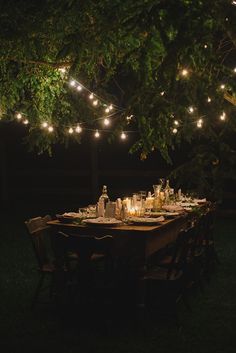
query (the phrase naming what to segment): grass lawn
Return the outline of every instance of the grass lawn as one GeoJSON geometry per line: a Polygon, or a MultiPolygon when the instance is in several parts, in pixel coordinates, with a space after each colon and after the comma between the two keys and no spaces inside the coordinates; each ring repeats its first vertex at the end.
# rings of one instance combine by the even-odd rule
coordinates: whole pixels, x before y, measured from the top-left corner
{"type": "Polygon", "coordinates": [[[99,319],[90,329],[76,324],[75,318],[80,316],[79,312],[68,315],[62,317],[45,305],[40,305],[32,312],[29,306],[37,280],[37,269],[30,241],[24,229],[22,220],[10,220],[6,218],[1,222],[0,231],[0,341],[1,352],[11,353],[20,352],[36,352],[97,353],[104,352],[115,353],[164,352],[187,353],[228,353],[236,351],[235,329],[236,325],[236,221],[232,218],[224,218],[218,219],[215,234],[217,251],[221,262],[211,279],[210,283],[205,285],[205,293],[195,292],[190,299],[193,312],[187,312],[180,302],[179,306],[179,314],[183,327],[180,332],[175,326],[165,323],[162,327],[154,325],[145,329],[124,324],[115,330],[105,331],[99,326],[99,319]]]}

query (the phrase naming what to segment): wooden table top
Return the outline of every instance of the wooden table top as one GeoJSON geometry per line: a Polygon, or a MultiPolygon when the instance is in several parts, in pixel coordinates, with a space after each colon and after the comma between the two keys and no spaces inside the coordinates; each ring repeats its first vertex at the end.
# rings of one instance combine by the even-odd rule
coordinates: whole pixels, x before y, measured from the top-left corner
{"type": "Polygon", "coordinates": [[[115,225],[115,226],[99,224],[99,225],[95,224],[91,225],[85,224],[80,224],[63,222],[58,220],[53,220],[46,223],[49,225],[55,227],[61,227],[73,230],[89,230],[87,229],[98,231],[96,230],[102,231],[102,230],[106,231],[125,232],[133,232],[144,233],[142,232],[149,233],[155,232],[158,230],[162,229],[168,225],[171,224],[175,223],[177,220],[184,219],[188,218],[188,214],[184,214],[171,218],[167,219],[155,225],[140,225],[126,224],[126,223],[119,225],[115,225]]]}

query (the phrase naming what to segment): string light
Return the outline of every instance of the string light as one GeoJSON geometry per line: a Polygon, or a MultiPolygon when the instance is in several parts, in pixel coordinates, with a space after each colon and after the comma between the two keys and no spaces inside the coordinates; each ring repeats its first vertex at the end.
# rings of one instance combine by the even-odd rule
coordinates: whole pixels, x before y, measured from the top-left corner
{"type": "MultiPolygon", "coordinates": [[[[95,106],[100,106],[104,107],[105,112],[108,113],[114,108],[112,104],[109,104],[104,100],[90,91],[83,85],[77,81],[72,78],[69,82],[70,87],[75,87],[77,91],[85,90],[88,94],[88,98],[92,101],[91,103],[95,106]]],[[[68,128],[68,133],[71,134],[74,132],[80,133],[83,131],[79,123],[79,125],[68,128]]],[[[47,121],[41,123],[41,128],[47,128],[48,132],[53,132],[54,130],[53,126],[49,126],[47,121]]],[[[175,125],[172,129],[173,134],[177,134],[178,130],[179,122],[178,120],[174,120],[174,125],[175,125]]],[[[180,71],[180,74],[184,77],[188,76],[189,70],[185,68],[180,71]]],[[[90,129],[88,128],[84,130],[96,131],[94,133],[95,138],[99,138],[100,136],[99,130],[90,129]]],[[[197,122],[197,127],[201,128],[203,124],[203,120],[198,118],[197,122]]],[[[21,120],[24,116],[19,111],[16,115],[17,120],[21,120]]],[[[127,134],[123,131],[119,137],[123,140],[127,138],[127,134]]],[[[104,125],[107,126],[110,124],[110,120],[106,117],[103,121],[104,125]]],[[[123,109],[117,109],[117,106],[115,106],[115,112],[107,116],[110,117],[117,113],[118,110],[123,112],[123,109]]],[[[188,108],[188,112],[192,114],[196,109],[195,107],[191,106],[188,108]]],[[[226,115],[224,111],[219,117],[223,122],[226,118],[226,115]]],[[[66,68],[59,68],[58,70],[62,73],[66,73],[66,68]]],[[[221,84],[219,89],[223,90],[226,88],[226,84],[221,84]]],[[[132,119],[133,115],[130,115],[125,118],[128,122],[132,119]]],[[[29,124],[28,118],[22,121],[25,125],[29,124]]],[[[209,96],[206,100],[209,104],[212,100],[209,96]]],[[[163,91],[159,93],[162,96],[166,93],[163,91]]],[[[209,46],[206,44],[203,45],[205,49],[209,46]]],[[[235,74],[236,72],[236,67],[232,69],[235,74]]],[[[236,0],[233,3],[233,5],[236,5],[236,0]]],[[[98,120],[102,118],[96,119],[98,120]]]]}
{"type": "Polygon", "coordinates": [[[220,116],[220,120],[225,121],[226,117],[226,115],[224,111],[220,116]]]}
{"type": "Polygon", "coordinates": [[[48,123],[46,122],[44,122],[41,124],[42,128],[47,128],[48,127],[48,123]]]}
{"type": "Polygon", "coordinates": [[[236,5],[236,1],[234,0],[232,1],[232,5],[236,5]]]}
{"type": "Polygon", "coordinates": [[[100,134],[98,130],[97,129],[94,135],[97,139],[98,138],[100,137],[100,134]]]}
{"type": "Polygon", "coordinates": [[[189,113],[191,113],[191,115],[194,111],[194,107],[190,106],[188,109],[189,113]]]}
{"type": "Polygon", "coordinates": [[[189,72],[187,69],[183,69],[181,72],[181,75],[184,77],[188,76],[189,72]]]}
{"type": "Polygon", "coordinates": [[[121,134],[121,139],[123,139],[123,140],[127,138],[127,136],[123,131],[121,134]]]}
{"type": "Polygon", "coordinates": [[[104,121],[103,121],[105,126],[108,126],[110,124],[110,120],[107,118],[105,118],[104,121]]]}
{"type": "Polygon", "coordinates": [[[206,45],[205,43],[204,48],[207,49],[208,47],[207,43],[206,45]]]}
{"type": "Polygon", "coordinates": [[[71,80],[70,82],[70,86],[75,87],[76,83],[75,80],[71,80]]]}
{"type": "Polygon", "coordinates": [[[75,130],[77,133],[81,133],[82,131],[82,129],[80,125],[77,125],[75,129],[75,130]]]}
{"type": "Polygon", "coordinates": [[[197,127],[200,128],[202,128],[203,120],[202,119],[198,119],[197,123],[197,127]]]}

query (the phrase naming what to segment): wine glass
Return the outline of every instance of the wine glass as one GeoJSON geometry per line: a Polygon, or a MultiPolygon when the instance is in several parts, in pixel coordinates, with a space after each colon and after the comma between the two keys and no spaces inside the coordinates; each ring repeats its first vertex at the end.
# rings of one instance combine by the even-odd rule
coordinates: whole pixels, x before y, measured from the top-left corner
{"type": "Polygon", "coordinates": [[[165,182],[165,178],[159,178],[159,184],[161,187],[162,190],[164,187],[165,182]]]}

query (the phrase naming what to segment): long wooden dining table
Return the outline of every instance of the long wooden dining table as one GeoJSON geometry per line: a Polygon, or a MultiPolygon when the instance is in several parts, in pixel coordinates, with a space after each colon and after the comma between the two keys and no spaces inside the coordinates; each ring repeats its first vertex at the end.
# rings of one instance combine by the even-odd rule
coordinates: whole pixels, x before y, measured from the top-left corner
{"type": "Polygon", "coordinates": [[[100,237],[105,235],[109,235],[113,237],[113,241],[112,254],[117,257],[138,258],[140,263],[145,264],[149,257],[161,249],[174,242],[177,238],[180,231],[186,229],[189,225],[193,216],[191,212],[186,212],[173,218],[169,218],[155,225],[139,225],[125,224],[113,226],[106,226],[101,224],[97,225],[91,225],[71,223],[63,223],[62,221],[56,220],[49,221],[47,224],[51,226],[53,233],[56,234],[61,231],[72,237],[79,237],[83,236],[100,237]]]}

